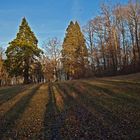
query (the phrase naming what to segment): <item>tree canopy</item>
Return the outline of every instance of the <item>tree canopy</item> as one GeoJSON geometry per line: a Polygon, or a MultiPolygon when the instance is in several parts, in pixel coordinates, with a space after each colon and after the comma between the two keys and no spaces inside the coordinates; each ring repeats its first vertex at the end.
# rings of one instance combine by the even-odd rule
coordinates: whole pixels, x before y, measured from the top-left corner
{"type": "Polygon", "coordinates": [[[38,57],[40,56],[41,50],[37,47],[38,41],[28,24],[25,18],[23,18],[22,21],[21,26],[20,24],[19,31],[15,39],[9,43],[9,46],[6,51],[7,61],[6,59],[5,64],[10,75],[13,76],[17,77],[18,76],[23,76],[24,78],[24,83],[29,83],[32,78],[32,72],[36,61],[38,61],[38,57]]]}
{"type": "Polygon", "coordinates": [[[74,78],[78,78],[82,76],[84,74],[86,67],[88,61],[87,60],[88,53],[85,42],[84,35],[82,33],[79,25],[78,22],[75,22],[75,23],[71,21],[66,31],[66,37],[64,39],[62,51],[62,60],[65,72],[66,72],[68,80],[70,78],[68,77],[74,78]]]}

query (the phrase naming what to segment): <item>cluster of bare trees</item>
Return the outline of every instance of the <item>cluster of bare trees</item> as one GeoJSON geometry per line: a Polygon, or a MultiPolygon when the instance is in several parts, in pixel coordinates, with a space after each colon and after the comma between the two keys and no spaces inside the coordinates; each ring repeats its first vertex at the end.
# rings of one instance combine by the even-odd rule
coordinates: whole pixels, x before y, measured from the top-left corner
{"type": "Polygon", "coordinates": [[[44,51],[44,53],[42,57],[41,62],[43,70],[44,76],[47,81],[56,81],[61,80],[63,76],[62,75],[63,72],[62,71],[61,55],[61,43],[59,39],[55,37],[48,40],[48,41],[43,43],[43,47],[42,47],[44,51]]]}
{"type": "Polygon", "coordinates": [[[114,6],[116,7],[111,7],[106,5],[102,5],[101,10],[101,14],[88,22],[84,29],[83,28],[85,35],[86,38],[89,51],[90,64],[90,68],[92,72],[97,74],[98,75],[111,75],[136,72],[140,70],[140,66],[139,68],[140,62],[140,4],[137,0],[135,3],[130,2],[130,3],[124,6],[120,5],[114,6]]]}

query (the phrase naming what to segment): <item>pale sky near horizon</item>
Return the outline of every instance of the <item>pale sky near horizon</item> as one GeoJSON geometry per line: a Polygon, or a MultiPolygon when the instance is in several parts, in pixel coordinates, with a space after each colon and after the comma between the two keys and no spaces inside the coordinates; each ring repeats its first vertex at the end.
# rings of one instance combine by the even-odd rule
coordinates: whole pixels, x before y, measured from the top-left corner
{"type": "Polygon", "coordinates": [[[39,45],[41,46],[43,41],[45,41],[50,38],[54,37],[58,37],[62,41],[65,34],[65,31],[68,25],[71,20],[77,20],[80,24],[82,26],[86,24],[86,22],[95,16],[99,14],[100,14],[100,7],[101,3],[109,1],[107,2],[110,4],[115,4],[120,3],[125,4],[129,1],[127,0],[0,0],[0,46],[4,46],[3,47],[7,46],[8,42],[15,38],[18,31],[19,26],[23,17],[27,17],[26,18],[32,30],[35,34],[37,37],[39,41],[39,45]]]}

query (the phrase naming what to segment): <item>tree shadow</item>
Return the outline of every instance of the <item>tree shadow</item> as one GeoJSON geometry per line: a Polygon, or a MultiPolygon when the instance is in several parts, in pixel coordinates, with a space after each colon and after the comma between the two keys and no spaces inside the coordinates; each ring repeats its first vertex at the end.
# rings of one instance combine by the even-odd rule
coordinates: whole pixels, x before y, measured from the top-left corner
{"type": "MultiPolygon", "coordinates": [[[[66,102],[68,102],[68,100],[72,98],[73,102],[77,103],[76,112],[83,112],[81,113],[80,114],[81,118],[79,119],[81,124],[83,124],[82,127],[79,127],[81,133],[84,129],[87,134],[91,131],[91,135],[89,135],[87,136],[91,138],[94,139],[103,139],[114,138],[118,139],[123,138],[128,138],[132,136],[130,135],[134,127],[134,125],[131,127],[132,124],[127,120],[125,118],[121,118],[116,114],[113,112],[108,108],[101,103],[95,100],[93,98],[86,95],[89,91],[81,91],[76,87],[73,86],[75,85],[67,84],[59,85],[59,87],[67,96],[66,102]],[[76,92],[74,93],[78,95],[77,96],[76,98],[73,98],[71,95],[72,92],[76,92]],[[96,111],[94,112],[89,112],[90,108],[94,110],[96,111]],[[87,129],[90,127],[92,129],[87,129]],[[86,113],[86,117],[85,115],[86,113]]],[[[84,138],[88,137],[84,135],[83,134],[84,138]]]]}
{"type": "MultiPolygon", "coordinates": [[[[132,99],[134,96],[139,96],[140,90],[140,83],[135,83],[134,81],[134,83],[130,81],[123,81],[125,82],[118,80],[120,81],[117,81],[109,79],[98,79],[97,81],[101,83],[106,84],[109,86],[118,89],[116,88],[121,88],[121,90],[126,92],[129,96],[131,96],[132,99]]],[[[92,81],[91,82],[92,84],[92,81]]]]}
{"type": "Polygon", "coordinates": [[[7,88],[9,89],[4,89],[0,90],[0,105],[1,105],[11,99],[18,95],[18,93],[24,92],[27,88],[28,87],[24,87],[18,86],[17,87],[7,88]]]}
{"type": "Polygon", "coordinates": [[[96,97],[93,95],[95,91],[94,88],[99,91],[103,91],[105,95],[106,94],[111,96],[111,101],[113,97],[114,98],[116,99],[120,97],[113,95],[117,93],[114,93],[110,90],[105,88],[101,88],[84,82],[79,82],[78,84],[74,83],[67,82],[65,83],[57,83],[53,85],[49,85],[49,89],[48,93],[49,97],[49,101],[47,105],[46,106],[46,111],[44,121],[44,125],[45,129],[44,134],[44,139],[57,140],[66,139],[64,140],[91,139],[102,139],[106,140],[111,139],[119,139],[123,138],[126,139],[130,137],[131,139],[131,132],[134,127],[130,127],[130,125],[125,118],[120,118],[120,116],[116,114],[113,113],[111,109],[104,105],[104,101],[103,103],[104,98],[98,96],[96,97]],[[63,102],[63,110],[60,111],[57,105],[54,90],[53,92],[53,87],[54,87],[62,98],[63,102]],[[131,128],[127,129],[126,131],[126,126],[131,128]]]}
{"type": "MultiPolygon", "coordinates": [[[[82,102],[78,101],[81,95],[77,95],[77,98],[75,98],[71,96],[71,92],[74,92],[70,89],[69,91],[69,87],[60,84],[59,83],[57,88],[63,97],[64,103],[68,105],[67,109],[64,111],[66,111],[64,120],[63,125],[63,131],[64,131],[62,135],[64,135],[64,139],[85,139],[107,139],[108,134],[109,130],[108,128],[104,126],[100,119],[95,115],[87,108],[87,104],[84,102],[82,102]],[[63,96],[65,93],[65,97],[63,96]]],[[[80,94],[76,91],[75,92],[76,94],[80,94]]],[[[84,99],[85,101],[85,96],[84,99]]]]}
{"type": "Polygon", "coordinates": [[[106,82],[117,85],[126,84],[134,86],[140,86],[140,85],[139,81],[134,81],[128,80],[128,81],[120,79],[121,80],[117,79],[119,80],[113,79],[97,79],[102,82],[106,82]]]}
{"type": "Polygon", "coordinates": [[[46,106],[46,109],[44,117],[44,139],[55,140],[61,140],[61,137],[59,131],[61,123],[59,119],[58,120],[59,113],[60,113],[58,108],[56,104],[56,100],[55,95],[53,90],[52,85],[50,82],[48,85],[48,98],[49,98],[48,102],[46,106]]]}
{"type": "Polygon", "coordinates": [[[4,137],[9,137],[15,139],[17,139],[18,135],[17,137],[17,132],[14,132],[13,129],[15,127],[16,121],[20,118],[21,118],[22,115],[28,106],[30,102],[30,101],[35,94],[37,90],[38,90],[41,85],[38,85],[32,89],[31,88],[31,92],[30,90],[29,93],[20,99],[8,112],[7,111],[1,119],[0,117],[0,138],[2,139],[4,137]]]}
{"type": "Polygon", "coordinates": [[[107,94],[113,97],[112,99],[117,101],[121,103],[121,102],[125,103],[123,102],[128,103],[134,105],[134,104],[139,106],[140,104],[139,100],[135,99],[133,94],[125,93],[124,91],[120,92],[115,92],[109,88],[108,87],[104,87],[90,83],[86,82],[80,82],[79,84],[83,85],[84,86],[88,89],[89,88],[94,90],[94,89],[100,92],[104,92],[104,94],[107,94]]]}

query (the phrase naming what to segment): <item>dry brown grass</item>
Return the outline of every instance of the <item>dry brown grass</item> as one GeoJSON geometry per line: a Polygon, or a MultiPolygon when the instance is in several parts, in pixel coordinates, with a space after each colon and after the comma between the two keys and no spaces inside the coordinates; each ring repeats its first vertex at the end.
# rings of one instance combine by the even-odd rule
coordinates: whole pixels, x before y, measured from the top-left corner
{"type": "Polygon", "coordinates": [[[76,140],[80,139],[84,140],[91,139],[106,139],[104,140],[113,139],[139,139],[140,137],[140,77],[139,79],[140,74],[136,74],[128,76],[120,76],[116,77],[104,78],[92,80],[81,80],[55,83],[51,84],[20,86],[15,87],[1,88],[0,91],[0,138],[3,140],[13,139],[24,140],[39,139],[44,140],[56,139],[57,140],[76,140]]]}

